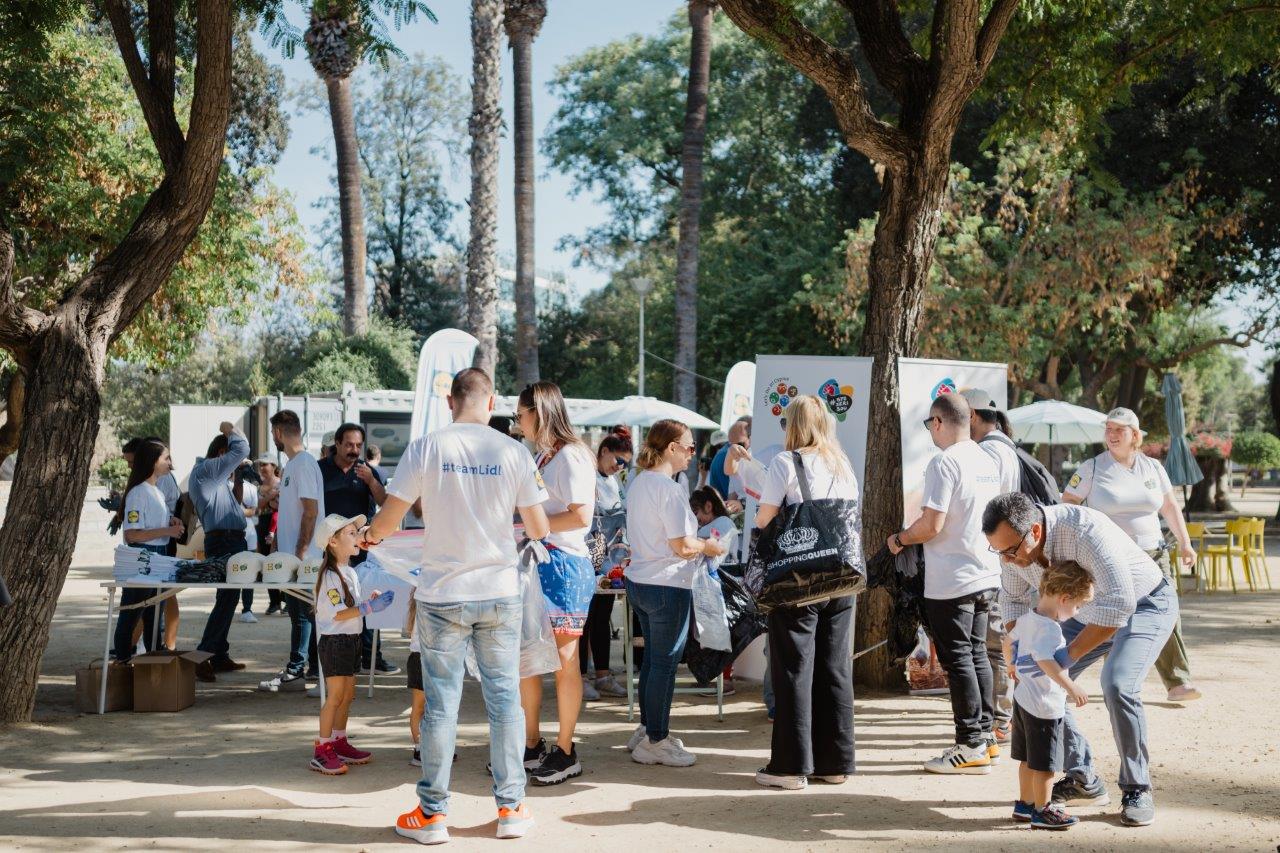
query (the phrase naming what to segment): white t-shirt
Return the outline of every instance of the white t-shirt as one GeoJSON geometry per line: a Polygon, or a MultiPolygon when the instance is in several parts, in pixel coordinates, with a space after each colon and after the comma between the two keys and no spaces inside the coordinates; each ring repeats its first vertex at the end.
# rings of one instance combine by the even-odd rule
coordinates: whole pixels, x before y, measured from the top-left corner
{"type": "Polygon", "coordinates": [[[1000,479],[1000,493],[1020,492],[1021,488],[1021,463],[1013,446],[997,438],[978,442],[979,447],[990,456],[996,463],[1000,479]]]}
{"type": "Polygon", "coordinates": [[[181,496],[181,490],[175,476],[171,473],[157,479],[157,487],[164,497],[170,515],[176,515],[176,510],[178,502],[181,496]]]}
{"type": "MultiPolygon", "coordinates": [[[[564,447],[547,462],[540,465],[539,470],[548,496],[543,507],[548,516],[564,512],[572,504],[581,504],[586,506],[590,515],[594,515],[596,496],[596,467],[591,452],[582,444],[571,444],[564,447]]],[[[545,542],[568,553],[584,557],[590,556],[585,539],[590,529],[590,524],[579,529],[552,533],[546,537],[545,542]]],[[[539,457],[539,463],[545,458],[545,454],[539,457]]]]}
{"type": "Polygon", "coordinates": [[[335,617],[338,612],[350,606],[358,605],[362,601],[357,572],[349,566],[341,566],[336,572],[331,569],[324,572],[319,591],[315,600],[316,627],[320,635],[360,634],[362,630],[362,620],[359,616],[350,619],[338,620],[335,617]],[[351,604],[346,603],[341,582],[338,573],[344,578],[351,595],[351,604]]]}
{"type": "MultiPolygon", "coordinates": [[[[144,481],[129,491],[124,504],[122,530],[134,530],[168,528],[171,517],[164,496],[156,486],[144,481]]],[[[135,546],[142,544],[163,547],[169,545],[170,536],[162,536],[158,538],[131,543],[135,546]]]]}
{"type": "Polygon", "coordinates": [[[626,578],[636,583],[691,589],[695,569],[701,564],[702,555],[687,560],[675,554],[668,540],[697,534],[698,526],[689,504],[689,496],[684,487],[667,476],[648,470],[641,470],[631,481],[628,488],[626,521],[632,561],[624,570],[626,578]]]}
{"type": "Polygon", "coordinates": [[[1066,690],[1040,668],[1036,661],[1055,660],[1055,653],[1067,646],[1059,623],[1032,610],[1019,617],[1010,633],[1010,637],[1016,645],[1016,665],[1019,677],[1014,689],[1014,700],[1026,711],[1036,717],[1044,719],[1058,719],[1065,715],[1066,690]]]}
{"type": "MultiPolygon", "coordinates": [[[[259,499],[258,486],[245,480],[242,484],[242,505],[247,509],[256,509],[259,499]]],[[[258,548],[258,540],[255,519],[246,516],[246,541],[248,550],[255,552],[258,548]]]]}
{"type": "Polygon", "coordinates": [[[622,487],[616,475],[604,475],[596,472],[596,510],[602,512],[615,511],[622,508],[623,504],[622,487]]]}
{"type": "Polygon", "coordinates": [[[514,597],[519,594],[516,542],[513,533],[513,521],[517,506],[537,506],[548,499],[532,457],[520,443],[483,424],[453,423],[411,442],[398,463],[395,475],[387,487],[388,493],[409,503],[422,498],[424,530],[422,568],[415,597],[422,602],[440,604],[514,597]]]}
{"type": "MultiPolygon", "coordinates": [[[[314,499],[317,504],[317,524],[324,518],[323,496],[323,479],[317,460],[305,451],[301,451],[287,462],[282,472],[276,534],[276,550],[296,556],[301,524],[303,499],[314,499]]],[[[306,558],[318,559],[322,552],[310,541],[302,555],[306,558]]]]}
{"type": "Polygon", "coordinates": [[[1068,482],[1066,493],[1084,500],[1085,504],[1104,513],[1133,539],[1140,548],[1149,551],[1158,548],[1164,540],[1158,513],[1166,493],[1173,489],[1170,480],[1161,462],[1139,453],[1132,468],[1123,467],[1107,450],[1092,459],[1085,461],[1068,482]]]}
{"type": "MultiPolygon", "coordinates": [[[[836,477],[823,457],[813,451],[801,451],[801,456],[811,496],[815,500],[830,498],[850,500],[856,500],[859,495],[858,485],[850,467],[842,477],[836,477]]],[[[802,500],[794,457],[788,450],[775,455],[769,465],[759,504],[782,506],[785,497],[787,503],[796,504],[802,500]]]]}
{"type": "Polygon", "coordinates": [[[718,568],[730,554],[735,553],[735,543],[738,532],[736,526],[729,516],[720,516],[698,529],[697,534],[698,538],[707,539],[718,538],[719,542],[726,548],[726,554],[716,557],[709,557],[708,559],[713,568],[718,568]]]}
{"type": "Polygon", "coordinates": [[[925,561],[925,597],[929,599],[948,600],[1000,587],[1000,568],[998,556],[989,550],[989,544],[981,530],[981,517],[989,501],[1000,494],[1000,476],[994,460],[972,440],[964,440],[935,455],[926,466],[922,498],[922,509],[934,509],[946,514],[942,530],[932,539],[923,545],[925,561]]]}

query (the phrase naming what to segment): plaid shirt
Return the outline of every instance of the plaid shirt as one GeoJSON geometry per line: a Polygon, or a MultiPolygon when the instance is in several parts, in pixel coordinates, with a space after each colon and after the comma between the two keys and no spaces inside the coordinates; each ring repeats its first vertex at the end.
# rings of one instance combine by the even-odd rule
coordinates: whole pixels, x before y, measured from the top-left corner
{"type": "MultiPolygon", "coordinates": [[[[1094,598],[1080,610],[1076,618],[1083,623],[1115,628],[1123,626],[1135,611],[1138,599],[1151,593],[1161,583],[1162,575],[1156,563],[1119,527],[1101,512],[1084,506],[1063,504],[1044,507],[1044,554],[1050,563],[1076,561],[1093,577],[1094,598]]],[[[1002,561],[1002,583],[999,597],[1002,619],[1007,625],[1032,608],[1044,568],[1036,561],[1024,568],[1002,561]]]]}

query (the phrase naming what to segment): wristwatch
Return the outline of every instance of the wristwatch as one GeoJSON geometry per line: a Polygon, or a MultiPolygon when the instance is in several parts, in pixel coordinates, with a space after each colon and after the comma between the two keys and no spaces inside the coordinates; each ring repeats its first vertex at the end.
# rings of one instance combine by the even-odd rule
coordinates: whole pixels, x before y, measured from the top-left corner
{"type": "Polygon", "coordinates": [[[900,537],[900,532],[895,533],[893,538],[896,545],[899,549],[904,549],[905,546],[900,537]]]}

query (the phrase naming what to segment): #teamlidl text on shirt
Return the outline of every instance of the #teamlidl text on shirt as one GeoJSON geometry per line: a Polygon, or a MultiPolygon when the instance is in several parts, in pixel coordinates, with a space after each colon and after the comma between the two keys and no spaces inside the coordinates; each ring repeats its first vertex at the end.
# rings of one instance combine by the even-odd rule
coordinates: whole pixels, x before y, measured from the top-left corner
{"type": "Polygon", "coordinates": [[[502,476],[502,464],[490,464],[472,465],[443,462],[441,466],[442,473],[484,476],[502,476]]]}

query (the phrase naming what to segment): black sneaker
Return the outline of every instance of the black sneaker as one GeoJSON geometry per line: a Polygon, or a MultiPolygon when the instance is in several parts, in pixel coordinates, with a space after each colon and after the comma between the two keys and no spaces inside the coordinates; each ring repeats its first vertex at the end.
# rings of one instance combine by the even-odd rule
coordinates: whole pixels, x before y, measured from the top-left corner
{"type": "Polygon", "coordinates": [[[1044,809],[1033,812],[1030,822],[1032,829],[1065,830],[1080,821],[1077,817],[1069,815],[1060,804],[1050,802],[1044,809]]]}
{"type": "Polygon", "coordinates": [[[376,666],[377,673],[385,675],[394,675],[398,674],[402,671],[400,667],[387,661],[385,660],[379,660],[376,666]]]}
{"type": "Polygon", "coordinates": [[[1125,791],[1122,798],[1121,823],[1127,826],[1145,826],[1153,823],[1155,814],[1154,799],[1149,789],[1125,791]]]}
{"type": "Polygon", "coordinates": [[[1105,785],[1100,778],[1095,778],[1091,784],[1084,783],[1072,776],[1066,776],[1053,785],[1051,802],[1066,806],[1107,806],[1111,801],[1105,785]]]}
{"type": "Polygon", "coordinates": [[[421,762],[420,749],[415,747],[412,751],[412,755],[409,763],[412,766],[421,767],[421,762]]]}
{"type": "Polygon", "coordinates": [[[574,747],[571,753],[566,754],[558,745],[553,747],[551,751],[543,760],[539,766],[531,771],[531,778],[533,782],[543,785],[552,785],[562,783],[570,779],[581,775],[583,771],[574,747]]]}
{"type": "MultiPolygon", "coordinates": [[[[526,746],[524,751],[523,766],[526,771],[531,771],[539,767],[542,763],[547,754],[545,739],[540,739],[535,747],[530,747],[526,746]]],[[[486,772],[492,777],[492,767],[491,763],[486,763],[486,772]]]]}

